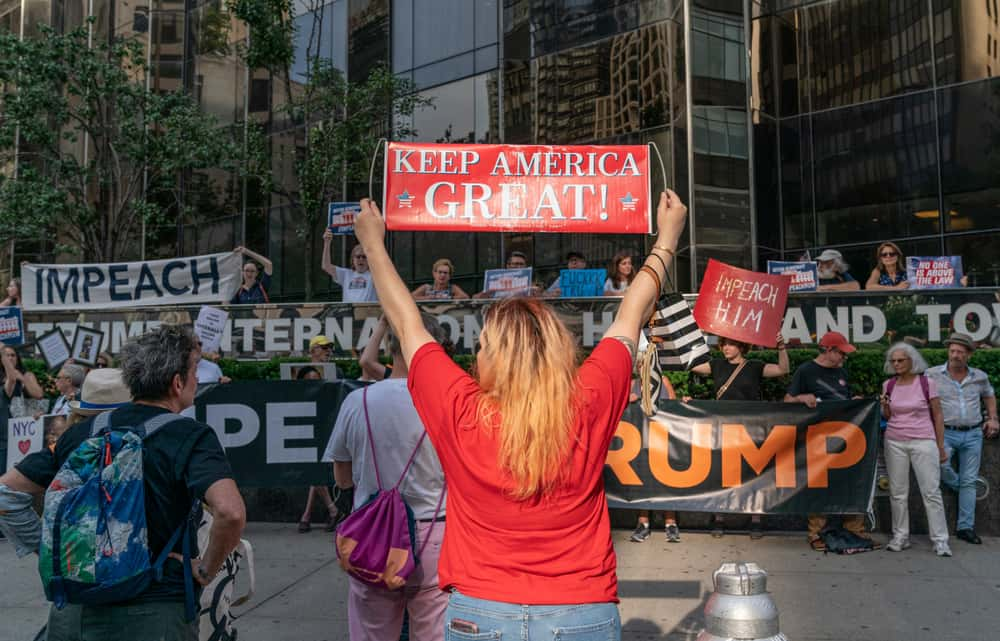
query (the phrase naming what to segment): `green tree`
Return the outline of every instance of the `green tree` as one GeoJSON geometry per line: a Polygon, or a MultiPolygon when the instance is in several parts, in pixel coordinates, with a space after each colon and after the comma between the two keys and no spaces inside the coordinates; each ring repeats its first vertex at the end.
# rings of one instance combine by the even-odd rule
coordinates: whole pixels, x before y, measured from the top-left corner
{"type": "MultiPolygon", "coordinates": [[[[296,235],[304,242],[306,266],[302,277],[306,300],[311,300],[315,290],[313,279],[314,268],[319,264],[316,241],[326,219],[327,203],[344,198],[345,185],[368,181],[371,160],[380,138],[405,139],[416,134],[409,123],[415,111],[432,103],[417,93],[412,83],[396,76],[383,66],[376,66],[363,82],[349,82],[341,71],[320,54],[324,37],[322,2],[313,0],[305,7],[313,20],[302,21],[304,33],[297,33],[292,4],[286,0],[237,0],[230,5],[236,15],[248,24],[250,46],[241,52],[248,67],[268,69],[283,101],[271,110],[272,128],[288,127],[295,144],[277,145],[270,143],[270,163],[260,166],[259,177],[266,188],[286,204],[292,215],[296,235]],[[298,37],[305,46],[300,59],[295,61],[293,40],[298,37]],[[293,61],[305,72],[293,73],[293,61]],[[289,176],[282,175],[281,167],[290,167],[289,176]]],[[[250,148],[263,146],[251,139],[262,131],[251,128],[250,148]]]]}
{"type": "Polygon", "coordinates": [[[40,38],[22,39],[15,35],[0,32],[0,166],[8,170],[0,178],[0,239],[35,237],[55,230],[58,238],[88,261],[107,262],[122,259],[136,244],[144,221],[152,225],[165,222],[171,216],[195,216],[182,200],[181,177],[187,171],[209,170],[240,171],[242,155],[241,133],[222,129],[215,118],[200,111],[192,97],[182,92],[155,92],[146,89],[145,52],[141,43],[127,38],[89,45],[86,25],[63,35],[43,26],[40,38]]]}

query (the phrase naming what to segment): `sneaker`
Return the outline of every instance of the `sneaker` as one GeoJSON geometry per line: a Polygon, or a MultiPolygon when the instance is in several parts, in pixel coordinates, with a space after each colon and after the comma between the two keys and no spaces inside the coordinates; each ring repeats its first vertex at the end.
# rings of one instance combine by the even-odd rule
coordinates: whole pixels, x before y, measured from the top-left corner
{"type": "Polygon", "coordinates": [[[886,549],[892,552],[900,552],[910,547],[910,543],[908,539],[894,538],[887,544],[886,549]]]}
{"type": "Polygon", "coordinates": [[[934,544],[934,550],[936,555],[940,557],[952,557],[952,552],[947,542],[938,542],[934,544]]]}
{"type": "Polygon", "coordinates": [[[635,542],[642,542],[649,538],[651,534],[649,523],[639,523],[636,527],[630,538],[630,541],[635,542]]]}
{"type": "Polygon", "coordinates": [[[670,523],[665,526],[666,541],[673,543],[680,542],[680,535],[679,528],[675,523],[670,523]]]}

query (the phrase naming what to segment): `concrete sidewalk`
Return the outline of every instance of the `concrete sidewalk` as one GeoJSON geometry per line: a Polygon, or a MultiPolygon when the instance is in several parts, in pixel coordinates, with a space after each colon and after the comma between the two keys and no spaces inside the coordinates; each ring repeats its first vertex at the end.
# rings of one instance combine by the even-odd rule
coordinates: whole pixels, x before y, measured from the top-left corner
{"type": "MultiPolygon", "coordinates": [[[[1000,539],[990,538],[980,547],[953,540],[954,558],[936,558],[926,537],[916,537],[912,549],[896,554],[882,550],[854,556],[825,555],[809,550],[803,534],[770,534],[760,541],[750,541],[746,534],[731,533],[719,540],[702,533],[683,532],[680,544],[666,544],[660,531],[643,544],[628,543],[628,531],[615,531],[624,639],[635,641],[693,641],[703,627],[702,608],[712,588],[710,575],[725,560],[755,560],[770,573],[769,586],[781,614],[781,630],[792,641],[995,641],[1000,638],[1000,554],[1000,539]]],[[[294,525],[250,523],[245,536],[255,545],[257,594],[237,623],[240,641],[347,641],[346,610],[347,580],[336,564],[330,535],[321,531],[298,535],[294,525]]],[[[15,559],[11,544],[0,542],[0,563],[4,577],[0,594],[0,641],[31,640],[44,622],[47,609],[37,577],[36,558],[15,559]]]]}

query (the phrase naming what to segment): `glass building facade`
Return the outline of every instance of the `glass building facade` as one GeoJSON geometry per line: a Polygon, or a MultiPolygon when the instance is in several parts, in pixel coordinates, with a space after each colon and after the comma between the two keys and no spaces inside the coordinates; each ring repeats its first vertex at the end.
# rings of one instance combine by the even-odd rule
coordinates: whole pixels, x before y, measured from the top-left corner
{"type": "MultiPolygon", "coordinates": [[[[677,280],[681,290],[695,289],[709,257],[761,270],[769,259],[794,259],[832,247],[841,251],[862,282],[875,264],[875,248],[881,240],[896,241],[907,255],[961,254],[973,285],[1000,285],[1000,79],[1000,13],[994,0],[545,0],[296,0],[294,78],[305,73],[305,58],[318,50],[353,80],[362,79],[375,64],[386,64],[435,104],[412,117],[417,141],[561,144],[655,143],[664,165],[654,162],[653,189],[669,184],[689,203],[690,223],[678,253],[677,280]]],[[[40,21],[71,28],[89,13],[97,16],[95,35],[135,32],[149,40],[152,87],[188,90],[226,125],[256,119],[269,133],[275,180],[285,180],[305,129],[278,116],[290,82],[241,65],[236,49],[247,37],[221,0],[154,0],[145,7],[107,0],[0,0],[0,28],[21,29],[27,36],[40,21]]],[[[279,197],[257,193],[232,175],[186,175],[185,197],[200,217],[150,231],[149,257],[223,250],[244,241],[276,262],[275,299],[301,299],[303,269],[314,269],[321,299],[338,297],[317,265],[307,265],[287,207],[279,197]]],[[[592,267],[602,267],[619,250],[641,255],[651,240],[640,236],[533,234],[400,233],[390,234],[391,249],[403,276],[414,285],[429,281],[433,260],[448,256],[456,265],[455,281],[469,292],[480,289],[483,270],[500,266],[511,249],[524,251],[543,282],[555,277],[568,250],[583,251],[592,267]]],[[[350,240],[334,245],[334,263],[345,264],[350,240]]],[[[17,252],[28,259],[48,250],[26,242],[17,252]]],[[[364,196],[368,186],[346,186],[346,198],[364,196]]]]}

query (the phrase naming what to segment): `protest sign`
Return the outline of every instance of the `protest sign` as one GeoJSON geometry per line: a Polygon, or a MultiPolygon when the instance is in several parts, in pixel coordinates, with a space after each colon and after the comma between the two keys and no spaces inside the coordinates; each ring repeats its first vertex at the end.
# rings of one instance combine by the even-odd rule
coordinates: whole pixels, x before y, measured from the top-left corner
{"type": "Polygon", "coordinates": [[[486,270],[484,280],[484,291],[490,293],[493,298],[504,298],[522,295],[530,295],[532,283],[532,268],[503,269],[486,270]]]}
{"type": "Polygon", "coordinates": [[[8,420],[7,433],[7,465],[6,469],[10,470],[26,456],[31,453],[41,451],[44,441],[43,436],[42,423],[30,417],[12,418],[8,420]]]}
{"type": "Polygon", "coordinates": [[[36,344],[49,370],[54,371],[64,363],[71,357],[71,351],[64,335],[61,330],[57,328],[38,337],[36,344]]]}
{"type": "Polygon", "coordinates": [[[104,334],[100,331],[85,327],[77,327],[71,352],[71,358],[77,363],[93,368],[96,364],[97,357],[100,352],[104,334]]]}
{"type": "Polygon", "coordinates": [[[780,329],[786,305],[790,276],[764,274],[737,268],[710,258],[707,266],[694,310],[694,317],[703,331],[746,343],[772,347],[776,345],[776,337],[780,329]]]}
{"type": "Polygon", "coordinates": [[[23,321],[20,307],[0,307],[0,343],[14,346],[23,344],[24,340],[23,321]]]}
{"type": "Polygon", "coordinates": [[[229,315],[226,311],[203,305],[199,310],[197,318],[194,324],[194,332],[201,342],[201,348],[203,352],[219,352],[221,340],[226,328],[229,315]]]}
{"type": "Polygon", "coordinates": [[[389,143],[385,165],[383,205],[388,230],[501,231],[612,233],[647,233],[651,231],[651,198],[648,167],[648,146],[561,146],[389,143]]]}
{"type": "Polygon", "coordinates": [[[961,256],[917,257],[912,256],[907,258],[907,277],[910,289],[940,289],[961,287],[961,281],[963,273],[961,256]]]}
{"type": "Polygon", "coordinates": [[[803,292],[816,291],[818,284],[818,270],[816,262],[798,262],[776,261],[769,260],[767,264],[769,274],[784,275],[791,276],[791,282],[788,292],[803,292]]]}
{"type": "Polygon", "coordinates": [[[360,206],[358,202],[330,202],[328,208],[328,223],[327,227],[334,235],[353,235],[354,231],[354,222],[355,218],[360,212],[360,206]]]}
{"type": "Polygon", "coordinates": [[[559,288],[563,297],[584,297],[603,296],[604,284],[607,277],[606,269],[564,269],[560,271],[559,288]]]}
{"type": "Polygon", "coordinates": [[[111,308],[200,303],[227,303],[241,284],[242,256],[237,251],[193,257],[125,263],[55,264],[21,264],[23,304],[26,311],[107,309],[111,308]]]}

